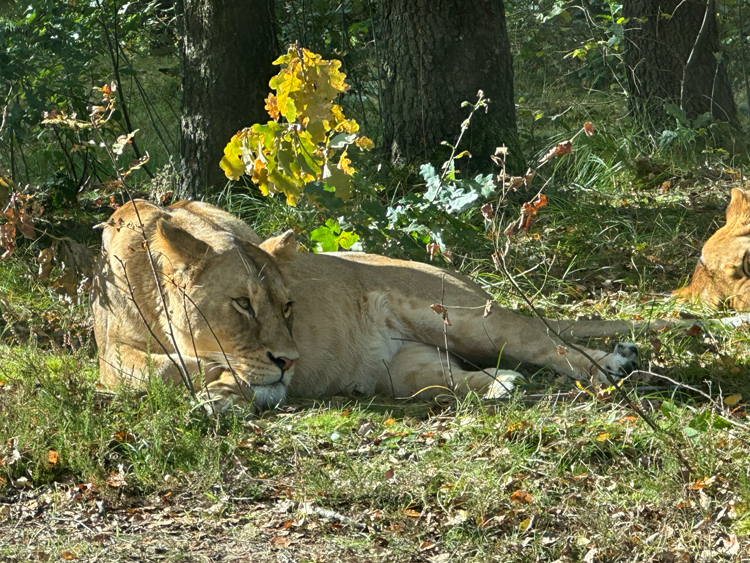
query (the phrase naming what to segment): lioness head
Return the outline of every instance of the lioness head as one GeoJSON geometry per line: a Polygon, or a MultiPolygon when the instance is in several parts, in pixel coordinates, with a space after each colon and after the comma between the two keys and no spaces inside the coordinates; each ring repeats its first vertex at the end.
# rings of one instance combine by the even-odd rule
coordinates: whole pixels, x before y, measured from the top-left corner
{"type": "Polygon", "coordinates": [[[165,296],[179,350],[184,354],[197,357],[203,362],[208,386],[220,379],[233,388],[233,393],[262,405],[275,405],[283,400],[299,355],[292,337],[292,302],[271,253],[283,254],[295,245],[293,236],[279,237],[267,252],[253,244],[220,230],[200,235],[200,239],[164,218],[158,218],[156,222],[151,246],[161,271],[165,296]]]}
{"type": "Polygon", "coordinates": [[[685,298],[698,297],[715,306],[725,304],[737,310],[750,310],[750,192],[734,188],[731,192],[731,200],[726,211],[726,224],[706,241],[689,285],[674,292],[680,297],[685,298]]]}

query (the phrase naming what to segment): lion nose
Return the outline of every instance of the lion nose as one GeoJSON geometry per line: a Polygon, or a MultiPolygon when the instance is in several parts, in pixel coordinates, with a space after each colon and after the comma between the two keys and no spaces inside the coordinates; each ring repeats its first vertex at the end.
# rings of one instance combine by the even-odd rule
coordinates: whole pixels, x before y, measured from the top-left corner
{"type": "Polygon", "coordinates": [[[290,370],[293,366],[295,361],[284,357],[276,357],[268,351],[267,355],[271,362],[277,365],[281,369],[282,373],[290,370]]]}

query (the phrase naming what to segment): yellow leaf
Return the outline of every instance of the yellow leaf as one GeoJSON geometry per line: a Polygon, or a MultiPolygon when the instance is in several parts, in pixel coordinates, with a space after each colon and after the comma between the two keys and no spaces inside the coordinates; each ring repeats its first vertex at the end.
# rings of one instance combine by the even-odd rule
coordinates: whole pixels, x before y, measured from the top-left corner
{"type": "Polygon", "coordinates": [[[731,407],[735,406],[740,402],[742,398],[742,394],[736,394],[728,396],[723,400],[724,404],[731,407]]]}
{"type": "Polygon", "coordinates": [[[51,465],[56,465],[59,457],[58,451],[50,450],[48,452],[48,463],[51,465]]]}
{"type": "Polygon", "coordinates": [[[610,434],[606,432],[604,432],[597,435],[596,440],[596,441],[600,442],[604,442],[608,440],[610,438],[610,434]]]}
{"type": "Polygon", "coordinates": [[[359,147],[360,149],[365,150],[370,150],[374,148],[374,142],[367,137],[363,136],[359,137],[355,140],[355,145],[359,147]]]}
{"type": "Polygon", "coordinates": [[[355,172],[354,168],[350,166],[351,160],[347,156],[347,151],[345,150],[341,155],[339,160],[338,167],[341,170],[346,174],[351,176],[355,172]]]}
{"type": "Polygon", "coordinates": [[[266,100],[265,108],[273,120],[278,121],[280,114],[279,109],[277,104],[277,100],[276,96],[272,93],[270,93],[266,100]]]}
{"type": "Polygon", "coordinates": [[[245,167],[241,158],[242,150],[242,144],[245,133],[245,129],[233,136],[231,140],[226,146],[224,150],[224,156],[221,160],[220,165],[226,176],[233,181],[237,181],[245,172],[245,167]]]}

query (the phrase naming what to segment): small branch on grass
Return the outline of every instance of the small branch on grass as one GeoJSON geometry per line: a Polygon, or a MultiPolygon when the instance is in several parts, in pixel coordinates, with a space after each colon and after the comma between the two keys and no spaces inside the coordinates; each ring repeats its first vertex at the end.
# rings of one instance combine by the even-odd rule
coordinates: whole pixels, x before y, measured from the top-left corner
{"type": "Polygon", "coordinates": [[[338,521],[342,524],[347,525],[355,529],[366,530],[367,526],[354,520],[354,519],[329,509],[322,508],[315,505],[312,503],[309,502],[305,503],[300,503],[298,510],[306,514],[314,514],[325,519],[338,521]]]}
{"type": "MultiPolygon", "coordinates": [[[[722,403],[713,398],[710,394],[703,391],[695,387],[677,381],[667,376],[649,371],[639,370],[635,374],[643,374],[665,380],[674,385],[674,388],[681,389],[685,389],[698,394],[708,400],[712,407],[720,412],[725,409],[722,403]]],[[[745,430],[749,430],[750,426],[736,421],[728,417],[721,415],[721,418],[731,425],[745,430]]],[[[748,445],[750,444],[744,440],[741,440],[748,445]]]]}

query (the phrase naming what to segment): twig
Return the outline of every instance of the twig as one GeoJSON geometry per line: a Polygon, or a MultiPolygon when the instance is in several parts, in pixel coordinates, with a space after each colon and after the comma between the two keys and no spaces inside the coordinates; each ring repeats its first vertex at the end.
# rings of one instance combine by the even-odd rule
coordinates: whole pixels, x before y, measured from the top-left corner
{"type": "Polygon", "coordinates": [[[299,507],[299,511],[308,514],[313,514],[330,520],[334,520],[357,529],[367,529],[366,525],[360,523],[349,517],[329,509],[322,508],[310,503],[301,503],[299,507]]]}
{"type": "Polygon", "coordinates": [[[445,278],[444,274],[441,278],[441,299],[440,304],[441,310],[441,314],[443,321],[443,331],[446,359],[448,367],[449,383],[451,389],[455,391],[456,389],[451,365],[447,329],[449,323],[448,318],[447,311],[444,305],[444,284],[445,278]]]}
{"type": "MultiPolygon", "coordinates": [[[[146,327],[152,337],[161,348],[178,370],[184,383],[190,392],[194,394],[187,369],[181,356],[180,357],[183,369],[177,363],[164,345],[159,339],[154,332],[135,298],[133,287],[131,283],[123,260],[118,255],[113,257],[120,263],[130,295],[130,297],[146,327]]],[[[174,349],[177,349],[176,344],[174,349]]]]}
{"type": "Polygon", "coordinates": [[[384,359],[382,360],[389,378],[390,385],[392,392],[393,398],[395,399],[396,397],[395,390],[392,377],[388,366],[384,359]]]}
{"type": "MultiPolygon", "coordinates": [[[[708,400],[715,409],[723,410],[722,404],[714,399],[711,395],[695,387],[677,381],[667,376],[649,371],[638,370],[636,373],[644,374],[666,380],[678,388],[684,388],[700,395],[708,400]]],[[[738,422],[722,415],[722,419],[727,421],[731,425],[747,430],[750,429],[750,426],[738,422]]]]}
{"type": "MultiPolygon", "coordinates": [[[[118,89],[118,95],[126,128],[126,133],[131,134],[133,130],[123,91],[119,68],[119,49],[115,49],[112,44],[113,39],[119,46],[119,40],[117,37],[117,26],[115,22],[114,34],[114,38],[110,37],[110,32],[102,14],[99,19],[99,22],[103,30],[113,69],[118,89]]],[[[131,142],[136,158],[140,159],[142,155],[134,138],[131,142]]],[[[145,164],[142,168],[152,180],[154,175],[145,164]]],[[[97,6],[103,15],[104,9],[100,0],[96,0],[97,6]]],[[[115,4],[114,9],[117,15],[117,7],[115,4]]]]}
{"type": "MultiPolygon", "coordinates": [[[[688,70],[692,68],[694,57],[698,44],[703,37],[707,27],[707,23],[709,16],[709,11],[713,2],[712,0],[707,0],[703,20],[699,31],[696,37],[692,48],[688,58],[683,68],[683,72],[680,90],[680,108],[684,110],[685,98],[685,83],[687,78],[688,70]]],[[[713,111],[710,112],[713,118],[713,111]]]]}
{"type": "MultiPolygon", "coordinates": [[[[243,395],[243,399],[249,403],[250,401],[245,394],[241,384],[245,381],[240,380],[233,367],[220,341],[212,328],[210,323],[201,310],[188,294],[185,292],[183,288],[179,288],[183,295],[196,309],[206,323],[207,327],[216,341],[225,360],[226,364],[234,378],[235,382],[243,395]]],[[[210,399],[210,394],[206,386],[206,390],[210,399]]],[[[247,387],[251,385],[246,382],[247,387]]]]}

